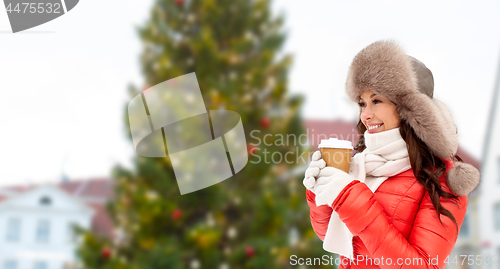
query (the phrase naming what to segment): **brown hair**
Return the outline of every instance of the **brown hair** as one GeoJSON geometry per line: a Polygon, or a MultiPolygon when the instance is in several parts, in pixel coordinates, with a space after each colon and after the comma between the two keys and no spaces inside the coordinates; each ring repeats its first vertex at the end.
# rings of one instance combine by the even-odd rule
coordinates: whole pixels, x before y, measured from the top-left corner
{"type": "MultiPolygon", "coordinates": [[[[455,224],[458,231],[458,226],[456,220],[449,210],[448,210],[441,205],[440,198],[451,199],[456,203],[458,203],[458,196],[443,190],[439,179],[446,171],[446,164],[439,158],[431,153],[428,147],[421,139],[417,137],[414,131],[406,121],[402,119],[399,128],[401,136],[405,141],[407,146],[410,161],[413,172],[417,180],[425,189],[429,194],[433,205],[436,210],[436,214],[441,223],[440,214],[444,215],[451,219],[455,224]]],[[[364,135],[366,128],[360,119],[357,126],[357,128],[359,135],[359,139],[355,149],[358,153],[366,149],[364,135]]],[[[455,155],[453,160],[462,161],[462,159],[457,155],[455,155]]]]}

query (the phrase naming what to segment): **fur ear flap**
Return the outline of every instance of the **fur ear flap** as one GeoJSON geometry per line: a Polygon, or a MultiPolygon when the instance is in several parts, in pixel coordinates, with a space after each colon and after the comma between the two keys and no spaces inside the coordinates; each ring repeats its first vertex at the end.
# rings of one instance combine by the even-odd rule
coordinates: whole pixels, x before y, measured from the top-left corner
{"type": "Polygon", "coordinates": [[[447,172],[446,180],[449,187],[451,191],[455,194],[459,196],[463,196],[468,194],[474,190],[478,185],[480,181],[480,174],[478,170],[473,166],[469,164],[461,162],[455,162],[454,167],[447,172]]]}
{"type": "MultiPolygon", "coordinates": [[[[445,122],[446,118],[441,110],[439,105],[426,95],[421,93],[414,93],[400,97],[398,106],[399,112],[402,119],[406,120],[413,129],[415,133],[429,148],[434,155],[444,159],[452,158],[456,153],[458,145],[458,141],[456,138],[456,129],[452,122],[448,123],[445,122]],[[450,129],[453,134],[454,135],[450,135],[450,129]]],[[[452,120],[450,115],[449,118],[452,120]]]]}

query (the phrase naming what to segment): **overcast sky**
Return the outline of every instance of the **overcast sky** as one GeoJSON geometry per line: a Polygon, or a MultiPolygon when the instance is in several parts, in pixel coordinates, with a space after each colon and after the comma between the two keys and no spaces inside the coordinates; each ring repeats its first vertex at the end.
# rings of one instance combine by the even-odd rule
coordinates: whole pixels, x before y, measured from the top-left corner
{"type": "MultiPolygon", "coordinates": [[[[59,180],[62,172],[72,179],[81,179],[97,176],[108,176],[112,165],[117,162],[127,165],[134,154],[132,144],[126,139],[123,118],[124,106],[129,100],[125,93],[128,84],[142,85],[138,56],[142,48],[134,27],[147,19],[152,0],[106,1],[82,0],[74,9],[64,16],[28,31],[12,34],[6,13],[0,10],[0,87],[2,94],[0,101],[0,112],[2,152],[0,156],[0,185],[29,183],[59,180]]],[[[500,1],[413,1],[319,1],[279,0],[274,3],[274,11],[285,13],[288,38],[284,50],[294,54],[294,63],[290,76],[290,91],[304,94],[307,100],[302,112],[305,118],[341,118],[354,120],[357,116],[357,108],[347,100],[343,89],[350,61],[362,48],[379,39],[395,39],[411,55],[424,62],[435,75],[435,97],[447,104],[455,118],[461,137],[461,145],[476,157],[481,157],[494,83],[500,56],[500,1]]]]}

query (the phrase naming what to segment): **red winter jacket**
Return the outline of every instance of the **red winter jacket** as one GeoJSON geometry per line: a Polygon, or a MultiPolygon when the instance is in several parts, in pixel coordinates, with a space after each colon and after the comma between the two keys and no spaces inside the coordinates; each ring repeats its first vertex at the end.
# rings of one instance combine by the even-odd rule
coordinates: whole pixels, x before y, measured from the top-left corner
{"type": "MultiPolygon", "coordinates": [[[[349,259],[342,257],[340,268],[400,268],[404,267],[419,268],[444,268],[446,259],[455,244],[458,234],[452,220],[441,214],[442,225],[437,218],[435,209],[428,194],[414,176],[413,171],[411,169],[385,180],[373,194],[364,183],[355,180],[344,188],[330,207],[325,205],[317,207],[315,203],[315,194],[306,189],[307,202],[310,208],[310,215],[312,227],[320,239],[324,240],[333,208],[353,235],[354,260],[349,263],[349,259]]],[[[457,205],[454,201],[441,198],[441,205],[450,211],[455,218],[460,230],[467,208],[467,196],[461,196],[457,205]]],[[[445,180],[445,174],[440,179],[444,190],[450,192],[445,180]]],[[[453,167],[453,161],[444,159],[447,167],[446,172],[453,167]]]]}

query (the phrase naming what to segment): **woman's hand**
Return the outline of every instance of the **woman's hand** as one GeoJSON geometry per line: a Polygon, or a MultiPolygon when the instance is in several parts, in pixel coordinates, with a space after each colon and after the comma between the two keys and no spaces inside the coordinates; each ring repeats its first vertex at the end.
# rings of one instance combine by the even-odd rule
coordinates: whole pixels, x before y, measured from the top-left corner
{"type": "Polygon", "coordinates": [[[321,169],[312,191],[316,194],[315,201],[317,206],[326,205],[331,206],[332,204],[343,189],[350,183],[354,180],[356,180],[354,177],[339,169],[332,167],[326,167],[321,169]]]}
{"type": "Polygon", "coordinates": [[[312,156],[312,160],[308,168],[305,172],[305,177],[303,181],[303,185],[309,190],[313,191],[314,193],[314,187],[316,183],[316,179],[319,175],[320,174],[320,170],[326,167],[326,163],[325,162],[321,157],[321,153],[320,151],[316,151],[312,156]]]}

